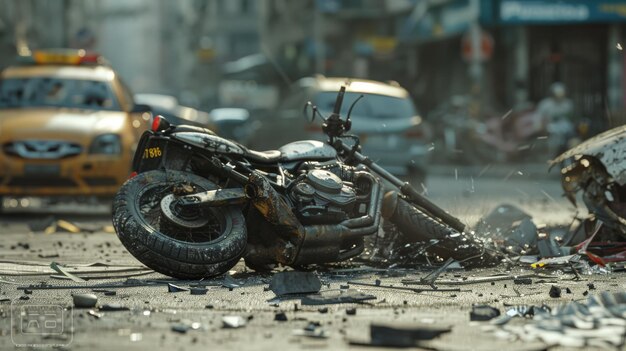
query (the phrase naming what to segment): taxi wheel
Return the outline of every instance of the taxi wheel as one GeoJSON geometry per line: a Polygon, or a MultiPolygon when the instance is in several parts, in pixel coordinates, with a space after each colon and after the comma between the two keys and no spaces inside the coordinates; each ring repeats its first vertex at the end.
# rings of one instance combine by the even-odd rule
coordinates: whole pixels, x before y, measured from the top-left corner
{"type": "Polygon", "coordinates": [[[120,189],[113,202],[113,225],[121,242],[132,255],[147,266],[158,272],[181,279],[197,279],[219,275],[227,271],[235,265],[244,253],[247,243],[247,235],[244,217],[239,207],[233,206],[196,209],[177,214],[173,204],[165,214],[163,207],[164,198],[183,187],[188,187],[192,193],[209,190],[218,189],[217,185],[202,177],[191,173],[168,170],[156,170],[139,174],[125,183],[120,189]]]}

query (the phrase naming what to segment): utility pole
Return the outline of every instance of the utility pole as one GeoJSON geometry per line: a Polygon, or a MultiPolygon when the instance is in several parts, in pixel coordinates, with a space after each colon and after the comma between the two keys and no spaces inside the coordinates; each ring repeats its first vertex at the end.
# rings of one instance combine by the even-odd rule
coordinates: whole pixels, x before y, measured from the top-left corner
{"type": "Polygon", "coordinates": [[[470,80],[470,94],[471,102],[470,113],[475,118],[479,118],[483,109],[482,106],[484,102],[483,79],[482,54],[481,39],[482,33],[479,21],[479,17],[480,5],[479,0],[470,0],[469,6],[473,16],[472,24],[470,24],[469,35],[471,51],[471,55],[468,69],[468,73],[470,80]]]}
{"type": "Polygon", "coordinates": [[[314,25],[315,51],[315,63],[316,73],[325,74],[325,65],[326,57],[324,39],[324,16],[322,10],[317,1],[315,3],[314,25]]]}

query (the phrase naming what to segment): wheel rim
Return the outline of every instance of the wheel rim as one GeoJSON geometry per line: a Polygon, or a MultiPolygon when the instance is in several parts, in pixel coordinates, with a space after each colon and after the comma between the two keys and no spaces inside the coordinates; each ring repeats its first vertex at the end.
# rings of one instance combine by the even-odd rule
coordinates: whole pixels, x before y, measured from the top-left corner
{"type": "MultiPolygon", "coordinates": [[[[175,222],[169,219],[163,214],[161,206],[162,201],[166,196],[171,195],[175,184],[161,182],[159,183],[150,183],[141,191],[135,199],[135,204],[141,217],[141,220],[153,230],[176,240],[187,243],[206,243],[221,240],[226,231],[227,223],[224,215],[218,208],[206,208],[196,209],[196,213],[186,213],[180,220],[175,222]],[[190,227],[180,225],[184,223],[195,223],[190,227]]],[[[194,191],[197,192],[209,190],[196,184],[192,184],[194,191]]],[[[175,215],[177,210],[172,206],[175,215]]]]}

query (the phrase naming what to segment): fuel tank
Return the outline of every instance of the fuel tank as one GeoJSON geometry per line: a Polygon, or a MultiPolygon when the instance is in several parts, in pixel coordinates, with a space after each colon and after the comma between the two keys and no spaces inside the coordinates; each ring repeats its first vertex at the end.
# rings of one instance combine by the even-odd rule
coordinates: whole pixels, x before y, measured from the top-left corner
{"type": "Polygon", "coordinates": [[[281,160],[286,162],[293,161],[320,160],[330,160],[337,157],[337,152],[333,147],[323,142],[315,140],[303,140],[290,143],[283,146],[278,150],[282,153],[281,160]]]}

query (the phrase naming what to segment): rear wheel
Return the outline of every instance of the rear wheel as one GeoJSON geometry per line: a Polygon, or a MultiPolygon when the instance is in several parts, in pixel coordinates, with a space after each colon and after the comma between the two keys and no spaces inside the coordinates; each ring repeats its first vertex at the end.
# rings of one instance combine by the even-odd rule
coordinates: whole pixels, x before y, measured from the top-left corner
{"type": "Polygon", "coordinates": [[[207,208],[196,207],[182,208],[173,200],[175,196],[216,189],[217,185],[195,174],[170,170],[162,171],[156,170],[139,174],[125,183],[115,197],[113,205],[113,224],[120,240],[130,253],[147,266],[158,272],[177,278],[196,279],[222,274],[234,266],[243,254],[246,247],[247,240],[245,221],[240,208],[232,206],[207,208]]]}

